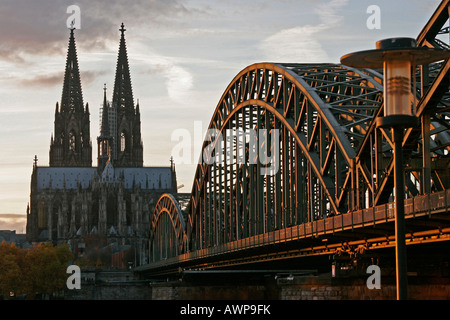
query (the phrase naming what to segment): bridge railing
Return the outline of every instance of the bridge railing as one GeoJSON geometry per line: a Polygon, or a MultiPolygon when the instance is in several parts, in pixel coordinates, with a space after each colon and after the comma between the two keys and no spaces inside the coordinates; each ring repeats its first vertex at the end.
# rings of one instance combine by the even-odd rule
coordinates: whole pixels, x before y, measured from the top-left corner
{"type": "Polygon", "coordinates": [[[450,189],[440,192],[432,193],[420,196],[418,196],[405,200],[405,212],[410,212],[413,214],[426,212],[431,213],[431,212],[440,208],[444,208],[448,209],[448,201],[450,201],[450,189]]]}
{"type": "MultiPolygon", "coordinates": [[[[345,230],[394,221],[394,203],[389,203],[371,208],[354,211],[330,217],[277,230],[272,231],[208,248],[206,248],[188,253],[191,257],[196,256],[199,258],[219,254],[225,254],[258,247],[317,236],[329,233],[330,234],[345,230]]],[[[430,194],[419,196],[405,200],[405,213],[406,219],[437,213],[437,211],[449,212],[450,190],[447,190],[430,194]]]]}
{"type": "MultiPolygon", "coordinates": [[[[244,252],[250,249],[256,249],[260,247],[271,246],[288,242],[322,236],[320,235],[333,234],[342,231],[365,227],[394,221],[394,203],[389,203],[374,207],[345,213],[323,219],[318,220],[264,233],[218,245],[192,251],[162,261],[152,262],[149,268],[156,267],[166,266],[179,263],[216,257],[220,256],[226,259],[226,255],[244,252]]],[[[405,219],[411,219],[440,213],[448,214],[450,207],[450,189],[434,193],[414,197],[405,200],[405,219]]]]}

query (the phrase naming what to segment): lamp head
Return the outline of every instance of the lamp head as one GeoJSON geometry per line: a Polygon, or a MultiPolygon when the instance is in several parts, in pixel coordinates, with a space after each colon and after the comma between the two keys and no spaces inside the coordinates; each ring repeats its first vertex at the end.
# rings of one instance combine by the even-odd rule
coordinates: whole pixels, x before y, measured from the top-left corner
{"type": "MultiPolygon", "coordinates": [[[[428,64],[435,61],[446,59],[450,57],[450,51],[430,48],[417,47],[415,39],[409,38],[391,38],[378,41],[375,50],[370,50],[357,52],[344,55],[341,59],[342,64],[358,68],[383,68],[384,78],[384,116],[395,120],[401,119],[407,125],[412,125],[412,122],[404,120],[415,116],[415,106],[412,106],[410,96],[412,92],[411,83],[411,71],[417,65],[428,64]]],[[[388,121],[389,126],[396,122],[388,121]]]]}

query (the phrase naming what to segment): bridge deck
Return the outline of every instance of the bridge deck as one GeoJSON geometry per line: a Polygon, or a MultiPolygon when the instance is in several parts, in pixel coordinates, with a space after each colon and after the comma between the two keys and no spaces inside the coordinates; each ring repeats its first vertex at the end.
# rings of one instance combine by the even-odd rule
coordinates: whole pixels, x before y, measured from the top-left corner
{"type": "MultiPolygon", "coordinates": [[[[334,254],[346,246],[351,246],[355,250],[370,250],[395,246],[394,215],[394,203],[383,205],[338,215],[319,220],[285,228],[211,247],[190,252],[168,259],[137,267],[134,271],[150,274],[177,272],[182,268],[195,268],[208,269],[271,260],[329,254],[334,254]]],[[[450,240],[450,189],[405,200],[406,240],[407,245],[450,240]]]]}

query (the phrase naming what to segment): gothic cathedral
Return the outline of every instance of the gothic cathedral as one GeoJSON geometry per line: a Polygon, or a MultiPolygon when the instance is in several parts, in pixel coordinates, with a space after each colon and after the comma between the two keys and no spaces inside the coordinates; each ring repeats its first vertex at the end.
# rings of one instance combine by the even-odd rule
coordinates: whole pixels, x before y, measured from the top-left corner
{"type": "MultiPolygon", "coordinates": [[[[50,141],[49,166],[41,166],[34,162],[31,180],[30,202],[27,209],[27,237],[29,241],[51,241],[55,243],[70,243],[73,249],[82,248],[84,237],[94,234],[104,237],[109,244],[125,245],[132,244],[141,252],[146,252],[151,217],[155,205],[160,195],[166,192],[176,193],[177,187],[175,167],[172,162],[168,167],[143,167],[143,145],[141,137],[141,123],[139,105],[134,102],[125,38],[125,29],[122,23],[120,30],[121,34],[112,100],[108,102],[106,88],[104,88],[100,120],[100,132],[97,138],[98,152],[96,168],[92,166],[92,142],[90,136],[90,114],[88,102],[84,105],[74,32],[71,28],[68,48],[61,102],[56,104],[53,134],[50,141]]],[[[140,264],[145,263],[146,257],[140,256],[140,264]]]]}

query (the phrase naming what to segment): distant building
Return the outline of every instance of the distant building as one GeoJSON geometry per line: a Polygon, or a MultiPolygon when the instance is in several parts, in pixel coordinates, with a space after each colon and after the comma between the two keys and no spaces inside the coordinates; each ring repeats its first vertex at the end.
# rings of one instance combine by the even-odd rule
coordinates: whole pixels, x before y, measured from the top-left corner
{"type": "Polygon", "coordinates": [[[13,243],[18,247],[27,247],[30,245],[29,244],[26,240],[26,236],[23,234],[17,234],[15,230],[0,230],[0,243],[5,242],[9,244],[13,244],[13,243]]]}
{"type": "Polygon", "coordinates": [[[160,195],[165,192],[176,193],[176,174],[173,162],[168,167],[144,167],[139,104],[135,105],[133,97],[124,33],[125,29],[122,23],[114,87],[111,104],[107,99],[106,86],[103,93],[103,105],[100,112],[101,116],[100,134],[97,139],[98,150],[97,167],[92,167],[92,142],[90,136],[90,113],[88,104],[84,105],[73,28],[70,33],[61,104],[56,103],[54,126],[54,133],[51,138],[49,156],[49,166],[39,166],[35,157],[31,179],[31,187],[30,202],[27,209],[27,240],[32,241],[52,241],[56,243],[66,243],[70,240],[80,243],[85,236],[95,234],[107,237],[109,243],[114,242],[124,245],[145,246],[150,226],[150,221],[154,206],[160,195]]]}

